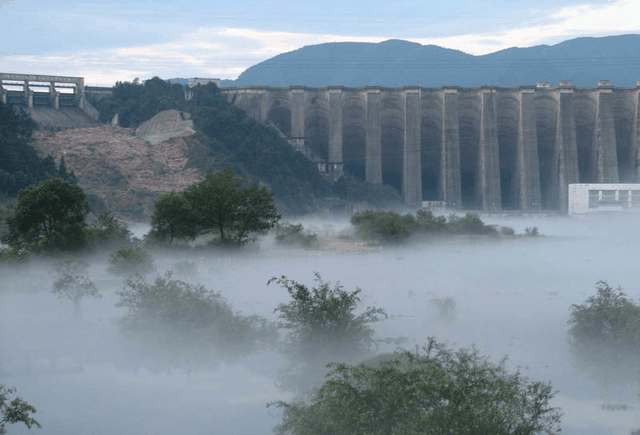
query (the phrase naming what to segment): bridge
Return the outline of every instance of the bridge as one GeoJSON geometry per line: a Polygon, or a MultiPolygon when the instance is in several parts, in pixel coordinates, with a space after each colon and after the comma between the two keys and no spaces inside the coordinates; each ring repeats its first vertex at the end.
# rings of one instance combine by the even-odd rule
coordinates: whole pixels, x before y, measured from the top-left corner
{"type": "Polygon", "coordinates": [[[367,87],[363,88],[293,86],[286,88],[255,86],[220,88],[228,101],[247,112],[255,120],[274,127],[293,145],[315,160],[336,178],[345,170],[369,182],[390,184],[402,192],[406,204],[417,206],[423,201],[443,201],[452,209],[507,210],[535,211],[540,210],[567,211],[568,185],[574,183],[634,183],[639,181],[640,80],[633,88],[615,88],[606,80],[600,80],[593,88],[575,88],[570,81],[563,81],[555,88],[544,82],[519,88],[482,87],[478,88],[406,86],[402,88],[367,87]]]}

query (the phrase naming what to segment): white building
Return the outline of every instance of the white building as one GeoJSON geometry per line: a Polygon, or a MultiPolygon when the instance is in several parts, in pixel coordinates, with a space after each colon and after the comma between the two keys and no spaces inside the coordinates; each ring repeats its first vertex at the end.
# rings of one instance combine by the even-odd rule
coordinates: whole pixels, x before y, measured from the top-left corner
{"type": "Polygon", "coordinates": [[[617,211],[635,209],[640,210],[640,184],[569,184],[568,207],[569,215],[591,213],[605,211],[617,211]]]}

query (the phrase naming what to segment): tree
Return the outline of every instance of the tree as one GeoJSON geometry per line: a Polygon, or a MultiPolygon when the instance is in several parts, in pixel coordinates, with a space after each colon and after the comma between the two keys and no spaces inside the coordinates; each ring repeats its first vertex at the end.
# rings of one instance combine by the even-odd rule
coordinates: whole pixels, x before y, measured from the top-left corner
{"type": "Polygon", "coordinates": [[[92,222],[86,230],[87,237],[89,246],[93,248],[99,248],[103,249],[123,246],[131,242],[132,232],[124,225],[119,223],[111,212],[101,212],[97,219],[92,222]]]}
{"type": "Polygon", "coordinates": [[[89,212],[89,207],[84,191],[79,187],[57,178],[53,178],[28,187],[19,192],[18,200],[13,213],[6,220],[10,232],[4,237],[4,241],[11,246],[25,244],[33,249],[61,250],[66,251],[82,248],[86,245],[85,220],[89,212]]]}
{"type": "Polygon", "coordinates": [[[572,351],[578,364],[591,372],[597,380],[607,384],[627,382],[636,376],[639,368],[638,363],[640,359],[640,306],[626,296],[620,287],[614,289],[605,281],[598,281],[596,287],[597,291],[596,295],[588,297],[584,304],[570,306],[570,311],[568,336],[572,351]]]}
{"type": "Polygon", "coordinates": [[[109,255],[108,260],[108,272],[116,275],[143,274],[147,274],[155,271],[155,266],[151,255],[144,249],[140,246],[136,245],[128,245],[121,247],[109,255]]]}
{"type": "Polygon", "coordinates": [[[191,206],[184,193],[170,192],[160,195],[154,202],[154,209],[151,219],[151,223],[152,229],[149,234],[151,239],[161,241],[167,241],[170,246],[175,239],[186,240],[192,240],[197,234],[196,223],[193,217],[191,206]]]}
{"type": "Polygon", "coordinates": [[[3,435],[7,433],[6,424],[24,423],[29,428],[35,427],[40,428],[42,427],[38,421],[34,419],[31,415],[37,412],[35,408],[27,402],[20,398],[10,399],[10,395],[16,392],[16,388],[7,388],[3,385],[0,384],[0,435],[3,435]]]}
{"type": "Polygon", "coordinates": [[[280,321],[279,326],[290,331],[284,345],[284,352],[291,360],[294,365],[291,369],[292,376],[284,382],[291,382],[293,387],[303,389],[312,385],[323,375],[323,367],[328,363],[337,359],[355,360],[371,354],[376,346],[373,337],[374,331],[371,325],[387,315],[382,308],[368,307],[360,314],[355,313],[361,300],[359,296],[361,289],[350,292],[345,290],[339,283],[332,288],[316,271],[315,278],[317,286],[310,289],[305,285],[289,279],[285,276],[278,278],[272,277],[267,284],[275,283],[286,289],[291,298],[291,302],[279,304],[274,311],[278,313],[280,321]]]}
{"type": "Polygon", "coordinates": [[[481,356],[475,348],[454,350],[430,338],[421,351],[411,352],[405,351],[382,355],[356,366],[343,363],[331,364],[332,371],[324,384],[312,394],[308,402],[287,403],[280,401],[269,405],[283,408],[283,421],[274,431],[280,435],[328,435],[339,434],[362,435],[435,435],[446,434],[473,435],[480,434],[505,435],[558,434],[561,415],[560,410],[549,405],[555,394],[549,383],[530,381],[519,373],[509,373],[505,366],[506,358],[496,364],[481,356]]]}
{"type": "Polygon", "coordinates": [[[55,263],[55,272],[58,276],[53,285],[52,293],[62,300],[69,300],[74,304],[75,314],[79,315],[81,302],[85,297],[101,298],[102,297],[94,283],[86,276],[86,274],[89,264],[81,260],[67,259],[55,263]]]}
{"type": "Polygon", "coordinates": [[[185,196],[191,207],[199,234],[217,234],[221,243],[239,245],[243,244],[250,240],[250,234],[264,232],[272,228],[280,218],[273,204],[273,195],[267,187],[259,187],[254,184],[242,188],[243,178],[235,176],[230,166],[215,173],[207,173],[204,179],[188,188],[185,192],[185,196]]]}

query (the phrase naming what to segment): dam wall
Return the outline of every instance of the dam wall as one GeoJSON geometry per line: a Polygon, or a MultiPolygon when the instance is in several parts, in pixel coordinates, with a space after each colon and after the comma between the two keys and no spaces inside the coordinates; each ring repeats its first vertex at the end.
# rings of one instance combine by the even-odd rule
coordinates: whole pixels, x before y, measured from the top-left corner
{"type": "Polygon", "coordinates": [[[390,184],[401,192],[407,205],[418,206],[424,201],[443,201],[452,209],[539,211],[544,210],[567,211],[568,185],[575,183],[635,183],[639,181],[640,82],[634,88],[615,88],[603,79],[593,88],[576,88],[567,80],[554,88],[545,83],[517,88],[486,87],[474,88],[449,87],[429,88],[410,86],[399,88],[370,87],[350,88],[335,86],[316,88],[297,86],[278,88],[255,86],[220,88],[227,100],[259,122],[273,126],[294,146],[316,161],[331,176],[338,178],[345,170],[364,181],[390,184]]]}

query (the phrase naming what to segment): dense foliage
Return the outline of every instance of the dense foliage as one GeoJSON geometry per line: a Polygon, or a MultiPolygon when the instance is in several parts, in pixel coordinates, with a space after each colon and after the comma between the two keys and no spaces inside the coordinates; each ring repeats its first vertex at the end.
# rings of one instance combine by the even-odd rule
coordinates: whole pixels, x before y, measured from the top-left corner
{"type": "Polygon", "coordinates": [[[509,373],[503,360],[496,364],[481,356],[476,349],[452,350],[431,338],[422,351],[410,352],[406,351],[384,355],[357,365],[333,364],[329,379],[313,394],[308,402],[287,403],[279,402],[271,404],[283,408],[283,420],[274,433],[281,435],[330,435],[339,434],[362,435],[439,435],[443,434],[470,435],[484,434],[499,435],[526,435],[558,433],[561,414],[558,409],[549,406],[554,394],[550,383],[530,381],[519,373],[509,373]]]}
{"type": "Polygon", "coordinates": [[[20,191],[17,202],[12,214],[5,219],[8,226],[8,234],[3,237],[3,241],[12,247],[26,246],[31,249],[38,251],[50,251],[59,250],[68,251],[80,249],[86,247],[85,220],[89,212],[89,208],[84,191],[79,187],[56,177],[27,187],[20,191]]]}
{"type": "Polygon", "coordinates": [[[10,396],[17,391],[13,388],[8,388],[1,384],[0,385],[0,435],[3,435],[7,433],[6,425],[10,424],[23,423],[29,428],[36,427],[41,428],[40,423],[31,416],[36,413],[36,409],[31,405],[29,403],[18,397],[11,399],[10,396]]]}
{"type": "Polygon", "coordinates": [[[163,276],[157,276],[153,282],[146,282],[141,276],[129,277],[121,291],[117,292],[119,299],[116,306],[126,308],[128,312],[122,317],[120,325],[122,332],[130,339],[135,348],[144,350],[150,358],[149,364],[161,364],[178,365],[183,364],[198,365],[207,364],[213,361],[233,359],[247,354],[266,344],[272,345],[278,339],[275,327],[262,318],[255,316],[246,317],[234,312],[230,305],[220,293],[208,290],[202,285],[188,283],[173,279],[170,271],[163,276]]]}
{"type": "Polygon", "coordinates": [[[34,127],[34,123],[25,111],[17,110],[9,104],[5,104],[0,101],[0,194],[11,196],[17,195],[20,189],[56,176],[74,184],[78,181],[72,171],[68,172],[63,158],[57,167],[54,160],[51,156],[40,158],[30,144],[34,127]]]}
{"type": "Polygon", "coordinates": [[[436,216],[431,211],[419,210],[415,216],[409,213],[403,215],[392,211],[378,211],[369,210],[356,213],[351,217],[351,223],[356,229],[356,233],[359,237],[376,240],[385,243],[399,243],[416,234],[420,235],[454,234],[496,236],[498,232],[495,225],[486,225],[477,214],[469,213],[462,217],[452,214],[447,218],[443,216],[436,216]]]}
{"type": "Polygon", "coordinates": [[[129,244],[132,237],[131,231],[124,225],[118,222],[114,215],[110,212],[102,212],[88,227],[86,230],[88,245],[91,249],[110,249],[120,247],[129,244]]]}
{"type": "Polygon", "coordinates": [[[572,305],[570,311],[568,337],[573,352],[579,366],[591,370],[597,379],[606,383],[619,382],[626,382],[636,376],[640,367],[640,306],[631,299],[627,297],[620,287],[614,289],[605,281],[598,281],[596,286],[597,292],[594,296],[590,296],[583,304],[572,305]]]}
{"type": "Polygon", "coordinates": [[[155,271],[155,266],[152,257],[145,249],[140,246],[135,244],[122,246],[110,254],[108,258],[108,272],[115,275],[149,274],[155,271]]]}
{"type": "Polygon", "coordinates": [[[231,164],[238,174],[266,182],[279,200],[292,212],[302,212],[310,210],[314,204],[314,199],[330,193],[330,185],[320,174],[315,165],[290,146],[271,129],[253,120],[244,112],[228,103],[215,84],[201,85],[194,88],[187,88],[177,84],[171,84],[156,77],[142,83],[136,82],[117,82],[112,96],[91,101],[100,113],[100,119],[104,122],[110,122],[114,115],[118,112],[120,125],[124,127],[134,127],[163,110],[173,109],[191,112],[197,130],[201,133],[198,137],[204,146],[204,152],[196,153],[190,163],[204,170],[216,170],[231,164]],[[184,97],[187,90],[191,96],[190,101],[184,97]]]}
{"type": "Polygon", "coordinates": [[[352,361],[369,355],[377,347],[373,338],[374,332],[371,324],[387,316],[382,308],[368,307],[360,314],[356,314],[360,301],[360,289],[350,292],[337,283],[333,288],[316,273],[315,277],[316,287],[309,287],[284,276],[270,279],[269,284],[274,282],[287,290],[291,299],[288,303],[279,304],[275,310],[280,320],[279,326],[289,331],[282,349],[293,364],[284,385],[296,389],[303,389],[313,385],[323,376],[325,364],[335,360],[352,361]]]}
{"type": "Polygon", "coordinates": [[[275,241],[279,244],[289,246],[296,246],[308,248],[318,246],[318,238],[316,234],[306,233],[302,224],[292,224],[288,222],[277,223],[275,227],[276,232],[275,241]]]}
{"type": "Polygon", "coordinates": [[[259,187],[255,184],[244,185],[244,180],[240,177],[235,176],[230,166],[215,173],[207,173],[201,181],[189,187],[182,193],[168,193],[159,197],[151,220],[152,228],[150,237],[157,240],[172,242],[176,239],[192,239],[198,235],[212,235],[215,241],[224,245],[241,245],[251,240],[253,235],[265,232],[273,227],[280,218],[273,203],[273,195],[266,186],[259,187]]]}

